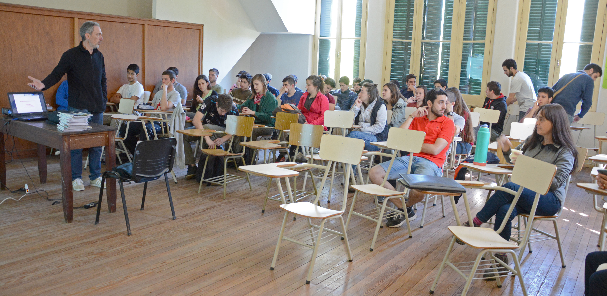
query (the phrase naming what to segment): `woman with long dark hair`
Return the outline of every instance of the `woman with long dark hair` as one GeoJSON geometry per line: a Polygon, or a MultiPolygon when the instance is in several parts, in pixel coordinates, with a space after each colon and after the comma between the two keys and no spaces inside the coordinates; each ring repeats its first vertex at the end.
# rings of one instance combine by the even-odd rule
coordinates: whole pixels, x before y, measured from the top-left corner
{"type": "MultiPolygon", "coordinates": [[[[540,160],[556,165],[557,171],[547,194],[540,196],[535,215],[551,216],[557,213],[563,205],[565,200],[565,189],[569,176],[579,164],[577,162],[577,151],[569,129],[569,122],[567,114],[562,106],[557,104],[550,104],[540,107],[538,112],[536,125],[533,133],[522,145],[522,154],[540,160]]],[[[478,226],[489,221],[490,217],[497,216],[493,229],[498,230],[504,218],[508,220],[500,235],[506,240],[510,240],[511,228],[511,220],[519,214],[528,213],[531,209],[536,193],[528,189],[524,189],[510,217],[505,217],[514,196],[506,192],[498,191],[488,199],[485,205],[473,220],[474,226],[478,226]]],[[[507,138],[503,136],[498,139],[498,146],[502,149],[505,159],[510,163],[511,144],[507,138]]],[[[519,185],[510,182],[502,186],[518,192],[519,185]]],[[[506,254],[500,254],[502,261],[507,262],[506,254]]]]}
{"type": "Polygon", "coordinates": [[[387,124],[387,110],[383,100],[379,96],[377,88],[377,84],[366,83],[364,84],[358,97],[352,106],[349,112],[354,112],[355,116],[354,124],[361,127],[348,134],[348,137],[361,139],[365,141],[365,149],[369,151],[378,151],[379,147],[370,144],[371,142],[384,141],[386,140],[389,127],[387,124]]]}
{"type": "Polygon", "coordinates": [[[393,82],[388,82],[383,86],[382,93],[382,97],[385,102],[388,112],[388,123],[390,127],[400,127],[406,120],[405,110],[406,104],[404,98],[400,92],[398,86],[393,82]]]}
{"type": "Polygon", "coordinates": [[[458,142],[456,148],[456,154],[466,154],[470,153],[472,146],[475,141],[474,130],[473,132],[472,121],[470,114],[470,111],[459,90],[455,87],[447,88],[447,91],[452,92],[455,96],[455,103],[453,107],[453,112],[464,118],[465,122],[464,128],[461,130],[460,135],[463,141],[458,142]]]}
{"type": "Polygon", "coordinates": [[[210,82],[206,75],[200,75],[196,78],[193,89],[194,97],[192,102],[191,109],[194,113],[197,111],[199,105],[205,101],[205,99],[211,96],[219,96],[214,90],[211,90],[210,82]]]}

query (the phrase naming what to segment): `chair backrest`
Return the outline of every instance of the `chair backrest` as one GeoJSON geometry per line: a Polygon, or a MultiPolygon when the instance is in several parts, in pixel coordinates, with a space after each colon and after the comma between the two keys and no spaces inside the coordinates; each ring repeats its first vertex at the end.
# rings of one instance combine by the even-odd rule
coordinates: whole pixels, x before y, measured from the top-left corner
{"type": "Polygon", "coordinates": [[[524,124],[530,124],[535,125],[537,121],[537,118],[525,118],[523,121],[524,124]]]}
{"type": "Polygon", "coordinates": [[[578,153],[577,160],[578,166],[574,172],[571,173],[578,173],[583,169],[586,158],[588,154],[588,149],[583,147],[576,147],[578,153]]]}
{"type": "Polygon", "coordinates": [[[386,146],[391,149],[409,152],[414,153],[420,153],[422,146],[425,136],[425,132],[394,127],[389,130],[386,146]]]}
{"type": "Polygon", "coordinates": [[[324,116],[324,126],[331,128],[349,128],[353,126],[354,120],[354,113],[349,111],[330,111],[326,110],[324,116]]]}
{"type": "Polygon", "coordinates": [[[534,123],[526,123],[512,122],[511,124],[510,135],[511,138],[520,140],[524,140],[526,139],[533,134],[533,132],[535,125],[534,123]]]}
{"type": "Polygon", "coordinates": [[[172,169],[176,152],[176,146],[177,142],[175,138],[164,138],[156,140],[144,141],[138,143],[135,149],[133,162],[132,179],[136,182],[138,182],[145,178],[156,178],[171,171],[172,169]]]}
{"type": "Polygon", "coordinates": [[[414,112],[418,109],[415,107],[405,107],[405,118],[409,117],[414,112]]]}
{"type": "Polygon", "coordinates": [[[150,100],[151,92],[149,91],[144,91],[143,103],[146,104],[150,102],[150,100]]]}
{"type": "Polygon", "coordinates": [[[295,113],[281,112],[277,112],[276,114],[275,129],[278,130],[282,131],[290,129],[292,123],[297,123],[299,118],[299,114],[295,113]]]}
{"type": "Polygon", "coordinates": [[[556,174],[556,166],[552,164],[523,155],[519,155],[516,160],[511,179],[514,183],[531,190],[542,195],[545,195],[549,189],[555,174],[556,174]]]}
{"type": "Polygon", "coordinates": [[[118,112],[122,114],[132,114],[133,112],[135,101],[130,99],[126,99],[124,98],[120,100],[120,101],[118,109],[118,112]]]}
{"type": "Polygon", "coordinates": [[[578,123],[584,125],[589,125],[602,126],[604,122],[605,117],[605,113],[599,112],[587,112],[584,116],[584,117],[579,120],[578,123]]]}
{"type": "Polygon", "coordinates": [[[487,109],[478,107],[474,109],[474,112],[478,112],[480,115],[479,121],[481,122],[496,123],[499,121],[500,114],[500,110],[487,109]]]}
{"type": "Polygon", "coordinates": [[[248,116],[244,116],[228,115],[226,121],[226,128],[225,132],[234,136],[243,136],[249,138],[251,137],[253,128],[254,121],[254,117],[248,116]]]}
{"type": "Polygon", "coordinates": [[[363,140],[353,138],[349,138],[335,135],[325,135],[322,136],[320,146],[320,155],[321,159],[355,165],[359,164],[364,147],[365,144],[363,140]]]}
{"type": "Polygon", "coordinates": [[[469,115],[470,113],[471,122],[473,127],[477,127],[479,125],[480,119],[480,113],[476,112],[470,112],[469,115]]]}
{"type": "Polygon", "coordinates": [[[316,148],[320,148],[321,139],[324,132],[323,126],[319,125],[293,123],[290,125],[289,142],[290,145],[307,147],[316,148]]]}

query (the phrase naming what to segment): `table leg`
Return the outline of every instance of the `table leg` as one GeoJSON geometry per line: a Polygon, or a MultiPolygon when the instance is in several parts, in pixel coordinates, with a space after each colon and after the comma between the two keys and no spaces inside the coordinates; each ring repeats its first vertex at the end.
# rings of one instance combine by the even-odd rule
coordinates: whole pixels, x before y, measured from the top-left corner
{"type": "Polygon", "coordinates": [[[63,137],[63,144],[60,150],[60,161],[62,185],[62,207],[63,205],[64,218],[67,223],[71,223],[73,220],[73,202],[72,181],[71,158],[70,139],[68,134],[63,137]]]}
{"type": "Polygon", "coordinates": [[[466,193],[463,193],[463,197],[466,210],[468,218],[468,222],[470,223],[471,226],[473,223],[473,219],[469,204],[468,198],[466,193]]]}
{"type": "Polygon", "coordinates": [[[39,173],[40,181],[42,184],[46,183],[47,179],[47,171],[46,150],[46,146],[39,144],[38,143],[37,148],[38,160],[38,169],[39,173]]]}
{"type": "MultiPolygon", "coordinates": [[[[106,151],[106,170],[111,171],[115,166],[115,162],[116,158],[115,153],[115,133],[116,132],[112,131],[108,133],[108,143],[105,149],[106,151]]],[[[116,212],[116,179],[111,178],[107,178],[106,180],[108,208],[109,212],[116,212]]]]}
{"type": "Polygon", "coordinates": [[[0,184],[1,182],[0,187],[1,191],[6,189],[6,172],[5,153],[5,144],[4,139],[5,141],[4,133],[0,133],[0,184]]]}
{"type": "Polygon", "coordinates": [[[280,178],[275,178],[276,182],[283,204],[285,204],[287,203],[285,199],[284,193],[280,182],[280,178]]]}

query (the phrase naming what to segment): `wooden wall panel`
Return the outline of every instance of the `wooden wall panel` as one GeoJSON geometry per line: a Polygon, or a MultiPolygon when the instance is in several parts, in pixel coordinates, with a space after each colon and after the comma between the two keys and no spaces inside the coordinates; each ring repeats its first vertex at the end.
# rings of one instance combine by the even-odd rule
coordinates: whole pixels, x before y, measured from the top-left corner
{"type": "MultiPolygon", "coordinates": [[[[0,3],[0,41],[0,55],[3,60],[0,69],[0,107],[9,107],[7,92],[29,91],[27,75],[43,80],[57,64],[62,54],[79,43],[80,39],[77,32],[83,21],[91,20],[100,23],[104,38],[99,49],[105,57],[106,74],[108,79],[108,95],[115,93],[122,84],[126,83],[126,67],[132,63],[138,64],[140,68],[139,80],[146,90],[152,90],[161,77],[162,71],[171,66],[179,67],[180,73],[178,81],[187,87],[191,95],[194,80],[202,69],[202,49],[203,25],[148,19],[144,19],[70,11],[0,3]]],[[[36,155],[36,146],[32,143],[16,139],[14,145],[10,139],[5,146],[13,152],[12,157],[31,157],[36,155]]],[[[47,103],[54,106],[55,96],[59,83],[44,92],[47,103]]]]}
{"type": "MultiPolygon", "coordinates": [[[[191,98],[195,79],[199,74],[199,65],[198,58],[193,58],[199,54],[200,48],[200,30],[148,25],[146,45],[146,57],[147,61],[146,76],[146,85],[153,85],[160,81],[162,72],[168,68],[173,66],[179,68],[179,76],[177,80],[187,88],[188,92],[188,97],[191,98]]],[[[152,90],[153,86],[149,89],[145,90],[152,90]]]]}
{"type": "MultiPolygon", "coordinates": [[[[108,96],[116,92],[124,84],[128,82],[126,76],[126,69],[129,64],[134,63],[140,66],[140,72],[143,64],[143,25],[110,21],[99,21],[94,19],[90,19],[99,23],[103,34],[103,40],[99,49],[104,55],[108,88],[108,96]]],[[[89,19],[79,19],[78,29],[85,21],[89,21],[89,19]]],[[[144,83],[141,79],[142,74],[141,71],[138,80],[143,84],[144,83]]]]}

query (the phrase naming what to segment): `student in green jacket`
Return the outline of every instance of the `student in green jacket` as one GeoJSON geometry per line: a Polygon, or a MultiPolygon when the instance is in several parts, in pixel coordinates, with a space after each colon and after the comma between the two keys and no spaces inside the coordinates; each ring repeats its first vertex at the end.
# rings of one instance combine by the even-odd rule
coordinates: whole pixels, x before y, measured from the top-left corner
{"type": "Polygon", "coordinates": [[[272,93],[268,91],[265,77],[261,74],[256,74],[252,79],[252,95],[242,104],[238,106],[241,115],[251,115],[255,117],[255,124],[262,124],[269,127],[273,127],[276,119],[272,118],[272,113],[278,106],[277,100],[272,93]]]}

